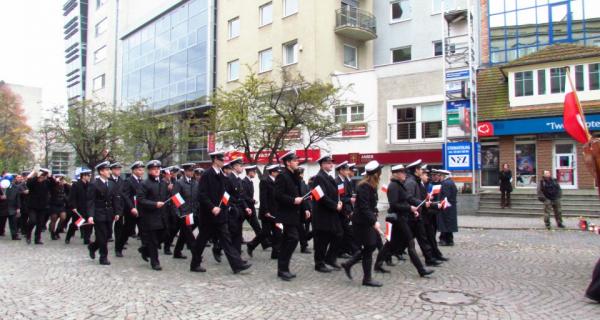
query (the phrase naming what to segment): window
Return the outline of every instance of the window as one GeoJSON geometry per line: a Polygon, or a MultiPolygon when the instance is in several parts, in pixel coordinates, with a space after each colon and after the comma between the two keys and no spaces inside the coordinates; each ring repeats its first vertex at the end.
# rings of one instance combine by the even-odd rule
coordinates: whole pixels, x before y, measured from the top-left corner
{"type": "Polygon", "coordinates": [[[566,69],[564,68],[551,68],[550,71],[550,77],[551,93],[560,93],[564,92],[565,86],[565,81],[566,69]]]}
{"type": "Polygon", "coordinates": [[[239,60],[235,60],[228,63],[228,81],[234,81],[239,79],[239,60]]]}
{"type": "Polygon", "coordinates": [[[575,82],[576,90],[579,91],[583,91],[584,89],[584,69],[583,65],[578,65],[576,66],[575,67],[575,82]]]}
{"type": "Polygon", "coordinates": [[[298,0],[284,0],[284,17],[294,14],[298,12],[298,0]]]}
{"type": "Polygon", "coordinates": [[[534,187],[537,185],[536,168],[536,146],[535,142],[529,143],[522,142],[515,145],[516,175],[516,185],[519,187],[534,187]]]}
{"type": "Polygon", "coordinates": [[[353,105],[338,107],[335,110],[335,119],[337,123],[361,122],[365,121],[364,120],[364,105],[360,104],[356,104],[358,105],[353,105]]]}
{"type": "Polygon", "coordinates": [[[103,6],[106,2],[108,0],[96,0],[96,9],[98,9],[103,6]]]}
{"type": "Polygon", "coordinates": [[[348,110],[347,107],[343,106],[345,107],[340,107],[335,109],[335,117],[336,123],[346,123],[347,121],[348,110]]]}
{"type": "Polygon", "coordinates": [[[259,8],[260,14],[260,26],[262,26],[267,25],[272,23],[272,3],[270,2],[268,3],[263,5],[259,8]]]}
{"type": "Polygon", "coordinates": [[[97,37],[102,34],[106,32],[108,28],[108,25],[107,18],[104,18],[104,19],[97,23],[95,27],[95,36],[97,37]]]}
{"type": "Polygon", "coordinates": [[[348,67],[357,68],[358,68],[357,59],[357,48],[349,45],[344,45],[344,65],[348,67]]]}
{"type": "Polygon", "coordinates": [[[235,18],[230,20],[228,24],[229,26],[229,39],[232,39],[238,37],[240,34],[240,22],[239,17],[237,17],[235,18]]]}
{"type": "Polygon", "coordinates": [[[284,65],[289,65],[294,64],[298,62],[298,45],[297,40],[294,40],[283,45],[283,51],[284,65]]]}
{"type": "Polygon", "coordinates": [[[67,175],[68,173],[69,161],[69,153],[67,152],[58,152],[54,151],[53,153],[52,151],[51,162],[51,170],[53,174],[62,174],[67,175]]]}
{"type": "Polygon", "coordinates": [[[106,57],[107,53],[106,52],[106,46],[103,46],[95,51],[94,54],[94,63],[97,63],[103,61],[106,57]]]}
{"type": "Polygon", "coordinates": [[[396,49],[392,49],[392,63],[394,63],[411,60],[411,46],[407,46],[407,47],[398,48],[396,49]]]}
{"type": "Polygon", "coordinates": [[[420,110],[421,122],[421,138],[425,139],[430,138],[442,138],[442,131],[443,127],[442,122],[442,113],[443,115],[442,105],[431,105],[429,106],[421,106],[420,110]]]}
{"type": "Polygon", "coordinates": [[[482,186],[499,186],[499,166],[500,168],[499,159],[499,144],[481,145],[481,182],[482,186]]]}
{"type": "Polygon", "coordinates": [[[103,74],[93,79],[93,89],[94,91],[102,89],[105,87],[105,75],[103,74]]]}
{"type": "Polygon", "coordinates": [[[396,113],[397,117],[397,130],[396,139],[401,140],[416,139],[416,107],[409,107],[407,108],[399,108],[396,113]]]}
{"type": "Polygon", "coordinates": [[[599,90],[600,88],[600,63],[595,63],[597,64],[591,64],[587,67],[589,67],[588,73],[589,79],[589,90],[599,90]]]}
{"type": "Polygon", "coordinates": [[[410,0],[395,0],[390,3],[391,9],[391,21],[394,22],[402,21],[406,20],[411,19],[412,14],[412,10],[410,0]]]}
{"type": "Polygon", "coordinates": [[[397,140],[412,140],[435,139],[443,138],[443,104],[428,104],[424,105],[403,106],[395,109],[397,123],[395,125],[396,133],[391,135],[397,140]]]}
{"type": "Polygon", "coordinates": [[[515,96],[519,97],[522,96],[533,96],[533,71],[526,71],[524,72],[515,72],[515,96]]]}
{"type": "Polygon", "coordinates": [[[259,72],[264,72],[272,70],[272,49],[270,48],[259,52],[259,72]]]}
{"type": "Polygon", "coordinates": [[[350,114],[351,118],[350,121],[353,122],[357,122],[364,121],[364,105],[356,105],[350,107],[351,112],[350,114]]]}
{"type": "Polygon", "coordinates": [[[434,43],[433,41],[434,49],[434,56],[441,56],[443,55],[442,46],[442,41],[435,41],[434,43]]]}
{"type": "Polygon", "coordinates": [[[546,94],[546,70],[539,70],[538,69],[537,74],[538,80],[537,78],[538,84],[538,95],[542,95],[546,94]]]}

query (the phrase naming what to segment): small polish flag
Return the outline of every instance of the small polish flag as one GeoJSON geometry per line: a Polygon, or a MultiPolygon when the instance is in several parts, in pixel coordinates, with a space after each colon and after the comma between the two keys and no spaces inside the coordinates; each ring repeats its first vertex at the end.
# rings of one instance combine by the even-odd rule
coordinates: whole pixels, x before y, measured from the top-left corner
{"type": "Polygon", "coordinates": [[[179,194],[181,193],[178,193],[171,197],[171,199],[177,208],[178,208],[184,204],[185,202],[185,201],[181,195],[179,194]]]}
{"type": "Polygon", "coordinates": [[[393,227],[391,222],[386,222],[386,227],[384,235],[385,237],[388,242],[391,241],[392,227],[393,227]]]}
{"type": "Polygon", "coordinates": [[[275,226],[276,228],[281,230],[282,231],[283,231],[283,227],[284,228],[282,223],[276,223],[275,226]]]}
{"type": "Polygon", "coordinates": [[[383,193],[387,193],[388,191],[388,190],[387,186],[383,186],[382,185],[381,190],[383,193]]]}
{"type": "Polygon", "coordinates": [[[138,203],[137,200],[137,196],[134,195],[133,198],[134,208],[137,208],[138,203]]]}
{"type": "Polygon", "coordinates": [[[319,201],[324,195],[324,193],[320,185],[319,185],[310,191],[312,195],[314,200],[319,201]]]}
{"type": "Polygon", "coordinates": [[[451,205],[448,200],[447,197],[445,198],[440,202],[441,206],[441,209],[446,209],[450,207],[451,207],[451,205]]]}
{"type": "Polygon", "coordinates": [[[186,226],[190,226],[194,224],[194,221],[193,214],[189,214],[185,216],[185,220],[186,226]]]}
{"type": "Polygon", "coordinates": [[[337,186],[339,196],[340,195],[341,195],[345,194],[345,191],[344,184],[342,183],[337,186]]]}
{"type": "Polygon", "coordinates": [[[79,228],[85,223],[85,220],[81,217],[80,217],[75,221],[75,225],[79,228]]]}
{"type": "Polygon", "coordinates": [[[433,197],[433,196],[440,193],[441,189],[441,185],[432,185],[434,186],[430,186],[430,189],[428,195],[428,199],[434,198],[433,197]]]}
{"type": "Polygon", "coordinates": [[[221,202],[226,206],[227,206],[229,202],[230,196],[228,193],[228,192],[225,191],[222,197],[221,202]]]}

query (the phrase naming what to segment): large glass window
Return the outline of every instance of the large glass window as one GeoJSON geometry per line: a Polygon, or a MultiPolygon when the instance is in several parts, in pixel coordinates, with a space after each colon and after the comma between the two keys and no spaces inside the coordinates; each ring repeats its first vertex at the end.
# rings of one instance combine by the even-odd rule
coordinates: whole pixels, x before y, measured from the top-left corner
{"type": "Polygon", "coordinates": [[[533,142],[529,143],[518,143],[515,145],[516,175],[516,185],[520,187],[533,187],[537,186],[536,165],[536,144],[533,142]]]}
{"type": "Polygon", "coordinates": [[[284,44],[283,47],[284,65],[288,65],[293,64],[298,62],[298,44],[297,40],[295,40],[284,44]]]}
{"type": "Polygon", "coordinates": [[[595,63],[597,64],[591,64],[587,67],[589,68],[588,72],[589,78],[589,89],[592,90],[599,90],[600,88],[600,63],[595,63]]]}
{"type": "Polygon", "coordinates": [[[420,111],[421,113],[421,138],[425,139],[430,138],[441,138],[443,126],[442,122],[443,114],[442,105],[432,105],[428,106],[422,106],[420,111]]]}
{"type": "Polygon", "coordinates": [[[357,48],[349,45],[344,45],[344,65],[349,67],[356,68],[358,67],[357,60],[357,48]]]}
{"type": "Polygon", "coordinates": [[[232,39],[238,37],[240,34],[240,21],[239,17],[237,17],[229,21],[229,39],[232,39]]]}
{"type": "Polygon", "coordinates": [[[533,71],[527,71],[523,72],[515,72],[515,96],[519,97],[520,96],[529,96],[533,95],[533,71]]]}
{"type": "Polygon", "coordinates": [[[94,91],[102,89],[105,87],[105,75],[103,74],[93,79],[93,89],[94,91]]]}
{"type": "Polygon", "coordinates": [[[106,32],[108,28],[108,22],[107,18],[104,18],[104,19],[97,23],[95,27],[95,36],[97,37],[106,32]]]}
{"type": "Polygon", "coordinates": [[[560,93],[564,92],[565,88],[566,70],[565,68],[551,68],[550,71],[550,75],[551,93],[560,93]]]}
{"type": "Polygon", "coordinates": [[[583,91],[584,89],[584,66],[582,65],[578,65],[576,66],[575,67],[575,82],[576,90],[579,91],[583,91]]]}
{"type": "Polygon", "coordinates": [[[394,22],[406,20],[411,19],[412,15],[412,10],[410,0],[394,0],[390,2],[391,17],[391,21],[394,22]]]}
{"type": "Polygon", "coordinates": [[[482,186],[499,186],[499,147],[497,144],[493,145],[481,145],[481,180],[482,186]]]}
{"type": "Polygon", "coordinates": [[[392,50],[392,63],[394,63],[411,60],[411,46],[407,46],[407,47],[398,48],[392,50]]]}
{"type": "Polygon", "coordinates": [[[272,49],[270,48],[259,52],[259,72],[264,72],[272,70],[272,49]]]}
{"type": "Polygon", "coordinates": [[[407,108],[398,108],[396,112],[397,128],[396,140],[401,140],[416,139],[416,107],[409,107],[407,108]]]}
{"type": "Polygon", "coordinates": [[[538,95],[542,95],[546,94],[546,70],[544,69],[540,70],[537,71],[538,80],[537,78],[538,84],[538,95]]]}
{"type": "Polygon", "coordinates": [[[239,60],[235,60],[228,63],[228,81],[232,81],[240,79],[239,78],[239,60]]]}
{"type": "Polygon", "coordinates": [[[270,2],[268,3],[263,5],[259,8],[260,16],[260,26],[262,26],[273,23],[272,22],[272,3],[270,2]]]}
{"type": "Polygon", "coordinates": [[[68,174],[69,160],[69,155],[71,155],[67,152],[52,152],[51,161],[51,170],[53,174],[62,174],[66,175],[68,174]]]}
{"type": "Polygon", "coordinates": [[[291,15],[298,12],[298,0],[284,0],[284,17],[291,15]]]}

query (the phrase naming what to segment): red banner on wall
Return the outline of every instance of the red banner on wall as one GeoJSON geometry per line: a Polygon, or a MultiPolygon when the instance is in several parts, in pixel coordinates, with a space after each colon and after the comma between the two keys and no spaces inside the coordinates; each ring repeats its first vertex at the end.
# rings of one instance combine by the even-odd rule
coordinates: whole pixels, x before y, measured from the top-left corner
{"type": "MultiPolygon", "coordinates": [[[[321,156],[320,149],[310,149],[306,152],[303,150],[296,150],[296,154],[300,162],[314,162],[321,156]]],[[[225,154],[225,161],[229,161],[237,158],[241,158],[247,163],[251,162],[245,156],[243,152],[239,151],[230,151],[225,154]]],[[[259,164],[267,164],[269,156],[271,152],[267,150],[268,151],[262,151],[258,157],[257,162],[259,164]]],[[[290,150],[284,150],[282,151],[278,151],[276,155],[273,160],[273,162],[277,162],[278,158],[282,156],[290,150]]],[[[251,157],[254,159],[256,152],[251,153],[251,157]]]]}
{"type": "Polygon", "coordinates": [[[420,159],[425,163],[434,164],[442,164],[442,154],[441,150],[420,150],[418,151],[406,151],[385,153],[345,154],[337,154],[333,155],[334,162],[339,163],[345,161],[353,162],[359,164],[365,164],[372,160],[376,160],[381,164],[407,164],[420,159]]]}

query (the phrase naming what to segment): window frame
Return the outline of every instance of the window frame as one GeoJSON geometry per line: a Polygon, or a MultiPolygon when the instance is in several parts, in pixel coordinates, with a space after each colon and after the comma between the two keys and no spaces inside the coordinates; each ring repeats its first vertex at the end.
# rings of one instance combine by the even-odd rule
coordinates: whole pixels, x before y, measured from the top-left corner
{"type": "MultiPolygon", "coordinates": [[[[391,115],[394,122],[390,123],[392,128],[388,127],[389,135],[390,139],[389,144],[405,144],[415,142],[424,143],[439,142],[444,140],[447,125],[446,122],[443,101],[429,101],[427,102],[404,104],[390,104],[391,108],[391,115]],[[428,138],[423,138],[423,109],[427,107],[440,107],[442,111],[441,121],[440,119],[441,126],[440,130],[441,132],[440,137],[428,138]],[[415,138],[402,139],[398,139],[398,127],[399,123],[397,118],[398,110],[403,109],[407,109],[410,108],[415,108],[415,119],[413,122],[407,121],[408,122],[414,123],[415,138]]],[[[431,122],[439,122],[437,121],[428,121],[431,122]]]]}
{"type": "Polygon", "coordinates": [[[534,71],[532,70],[526,70],[528,71],[523,71],[515,72],[514,75],[515,75],[513,84],[515,88],[515,97],[527,97],[534,96],[536,87],[534,84],[534,71]],[[521,87],[521,95],[517,95],[517,90],[518,86],[517,85],[517,81],[521,81],[520,82],[519,86],[521,87]],[[530,82],[531,86],[530,90],[530,94],[528,94],[527,87],[526,87],[528,82],[530,82]],[[517,79],[517,75],[521,74],[521,79],[517,79]],[[526,78],[527,73],[530,77],[530,79],[526,78]]]}
{"type": "Polygon", "coordinates": [[[335,119],[337,123],[344,124],[356,124],[365,122],[365,105],[362,103],[354,103],[356,104],[341,105],[335,107],[335,119]],[[342,122],[337,122],[338,117],[337,110],[345,110],[344,115],[346,119],[342,122]],[[358,120],[353,120],[353,116],[357,115],[362,115],[362,119],[358,120]],[[362,108],[362,112],[352,112],[353,108],[357,108],[362,108]]]}
{"type": "Polygon", "coordinates": [[[239,81],[239,75],[240,65],[239,67],[240,60],[238,59],[234,59],[236,60],[232,60],[227,63],[227,82],[239,81]],[[237,64],[237,72],[235,76],[236,77],[232,77],[232,66],[235,64],[237,64]]]}
{"type": "Polygon", "coordinates": [[[106,77],[104,73],[100,75],[93,78],[92,81],[92,91],[95,92],[104,89],[106,85],[106,77]],[[96,87],[97,83],[97,79],[98,80],[101,79],[101,87],[96,87]]]}
{"type": "Polygon", "coordinates": [[[271,71],[273,70],[273,51],[271,46],[270,48],[269,48],[259,51],[258,56],[259,54],[259,74],[271,71]],[[270,65],[269,69],[263,69],[263,54],[267,53],[265,52],[270,52],[271,56],[270,61],[270,65]]]}
{"type": "Polygon", "coordinates": [[[101,8],[105,5],[107,1],[105,0],[96,0],[96,7],[95,9],[97,10],[101,8]]]}
{"type": "Polygon", "coordinates": [[[283,44],[282,46],[283,52],[282,57],[283,55],[283,67],[293,65],[298,63],[299,53],[299,46],[298,41],[296,38],[295,40],[289,41],[283,44]],[[293,45],[293,51],[294,57],[293,61],[288,63],[288,53],[287,48],[291,45],[293,45]]]}
{"type": "Polygon", "coordinates": [[[433,47],[433,57],[440,57],[444,55],[443,41],[442,40],[432,41],[433,47]],[[440,55],[436,54],[436,45],[439,44],[440,48],[440,55]]]}
{"type": "Polygon", "coordinates": [[[231,40],[239,37],[241,32],[241,24],[240,17],[238,16],[233,18],[228,21],[228,40],[231,40]],[[233,29],[232,27],[234,22],[236,22],[238,23],[237,34],[233,35],[233,29]]]}
{"type": "Polygon", "coordinates": [[[390,49],[391,55],[391,63],[394,64],[408,61],[412,61],[412,45],[408,45],[406,46],[398,47],[390,49]],[[400,50],[404,50],[402,49],[409,49],[410,58],[406,60],[394,61],[394,51],[400,50]]]}
{"type": "Polygon", "coordinates": [[[296,14],[299,12],[299,8],[300,2],[299,0],[294,0],[292,1],[296,1],[296,9],[294,12],[288,13],[287,10],[287,5],[289,0],[283,0],[283,18],[284,18],[295,15],[296,14]]]}
{"type": "Polygon", "coordinates": [[[107,58],[107,53],[104,54],[104,57],[100,59],[97,58],[97,54],[102,50],[103,50],[106,52],[108,46],[104,45],[94,51],[93,56],[94,59],[93,60],[94,64],[97,64],[103,61],[107,58]]]}
{"type": "Polygon", "coordinates": [[[344,48],[343,53],[343,64],[346,68],[347,67],[355,69],[358,69],[359,64],[358,59],[358,48],[349,44],[345,43],[343,45],[344,48]],[[355,62],[355,66],[346,64],[346,54],[345,56],[346,51],[346,47],[350,48],[354,50],[355,62]]]}
{"type": "Polygon", "coordinates": [[[273,22],[273,3],[274,2],[270,1],[259,6],[259,28],[262,27],[269,25],[271,25],[273,22]],[[266,7],[270,7],[270,21],[267,23],[265,23],[263,14],[264,10],[266,7]]]}
{"type": "Polygon", "coordinates": [[[412,18],[412,0],[393,0],[389,2],[389,14],[390,24],[392,24],[411,20],[412,18]],[[402,17],[395,19],[393,17],[393,5],[395,4],[399,4],[402,11],[402,5],[403,1],[408,3],[410,8],[411,8],[411,14],[408,18],[402,17]]]}
{"type": "Polygon", "coordinates": [[[100,36],[108,31],[108,26],[104,29],[105,30],[99,33],[99,29],[98,27],[104,23],[107,23],[108,17],[105,17],[105,18],[101,20],[97,23],[95,25],[94,29],[94,33],[96,38],[100,36]]]}

